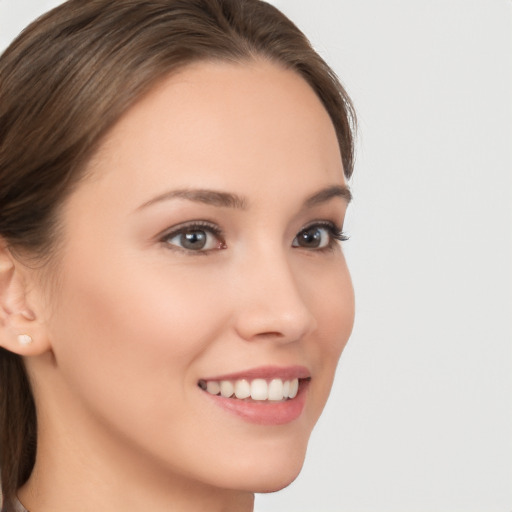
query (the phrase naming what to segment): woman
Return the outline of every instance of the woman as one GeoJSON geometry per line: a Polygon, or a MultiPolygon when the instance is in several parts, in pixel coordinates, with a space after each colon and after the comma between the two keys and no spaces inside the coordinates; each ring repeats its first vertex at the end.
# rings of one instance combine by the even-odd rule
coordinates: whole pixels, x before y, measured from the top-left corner
{"type": "Polygon", "coordinates": [[[257,0],[70,0],[31,25],[7,50],[0,60],[0,140],[1,460],[4,510],[52,511],[133,510],[253,510],[253,493],[274,491],[288,485],[300,472],[309,435],[328,397],[337,362],[352,328],[354,308],[352,286],[340,246],[343,220],[350,197],[347,181],[353,169],[352,104],[334,75],[296,27],[272,6],[257,0]]]}

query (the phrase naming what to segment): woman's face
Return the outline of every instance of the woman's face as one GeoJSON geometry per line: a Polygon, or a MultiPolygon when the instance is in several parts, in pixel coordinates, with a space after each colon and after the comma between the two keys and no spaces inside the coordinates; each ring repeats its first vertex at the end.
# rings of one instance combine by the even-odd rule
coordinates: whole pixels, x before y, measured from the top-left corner
{"type": "Polygon", "coordinates": [[[44,405],[41,420],[47,431],[73,432],[73,443],[87,453],[101,453],[122,472],[129,466],[224,488],[257,491],[277,490],[293,480],[301,468],[309,435],[327,400],[339,357],[352,329],[354,310],[353,289],[338,237],[345,215],[348,197],[337,140],[330,118],[310,87],[297,75],[265,61],[245,64],[201,63],[189,67],[159,85],[125,115],[107,137],[88,169],[89,175],[72,194],[62,208],[62,245],[59,249],[55,291],[44,317],[52,354],[51,363],[34,389],[44,405]],[[228,397],[233,388],[240,398],[228,397]]]}

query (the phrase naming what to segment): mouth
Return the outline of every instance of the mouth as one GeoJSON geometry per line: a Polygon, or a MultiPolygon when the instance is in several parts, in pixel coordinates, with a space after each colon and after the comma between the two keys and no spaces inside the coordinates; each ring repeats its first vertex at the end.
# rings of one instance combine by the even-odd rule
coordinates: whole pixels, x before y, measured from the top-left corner
{"type": "Polygon", "coordinates": [[[264,425],[280,425],[291,422],[300,416],[305,406],[306,392],[311,380],[309,373],[304,367],[291,367],[285,368],[265,367],[226,376],[202,379],[198,380],[198,386],[205,394],[210,399],[225,410],[234,414],[249,422],[264,425]]]}
{"type": "Polygon", "coordinates": [[[229,380],[200,380],[198,386],[205,391],[212,395],[243,400],[279,402],[296,398],[300,385],[300,380],[310,380],[295,378],[286,380],[279,378],[275,378],[271,380],[266,380],[261,378],[250,380],[245,379],[229,380]]]}

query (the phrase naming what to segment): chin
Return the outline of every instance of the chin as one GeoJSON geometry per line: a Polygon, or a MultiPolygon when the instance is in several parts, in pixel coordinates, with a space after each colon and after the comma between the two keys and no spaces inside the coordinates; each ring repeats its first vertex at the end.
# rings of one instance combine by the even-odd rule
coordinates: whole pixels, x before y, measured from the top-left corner
{"type": "Polygon", "coordinates": [[[299,474],[302,467],[302,464],[298,469],[291,474],[285,475],[276,475],[272,477],[266,476],[262,478],[255,488],[251,489],[251,492],[263,494],[267,493],[271,493],[279,491],[285,488],[291,484],[295,480],[299,474]]]}
{"type": "Polygon", "coordinates": [[[253,462],[252,467],[245,465],[243,471],[237,470],[239,488],[256,493],[270,493],[278,491],[290,485],[297,477],[302,469],[305,457],[305,451],[298,447],[294,452],[278,457],[262,453],[260,459],[253,462]]]}

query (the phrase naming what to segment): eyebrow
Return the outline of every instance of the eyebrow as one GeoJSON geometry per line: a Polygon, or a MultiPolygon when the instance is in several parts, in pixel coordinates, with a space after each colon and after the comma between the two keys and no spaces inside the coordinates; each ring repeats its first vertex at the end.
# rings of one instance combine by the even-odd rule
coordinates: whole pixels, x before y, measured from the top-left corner
{"type": "Polygon", "coordinates": [[[314,194],[307,199],[304,204],[307,207],[312,207],[326,202],[333,198],[338,197],[344,199],[348,204],[352,199],[352,194],[349,187],[346,185],[337,185],[325,188],[314,194]]]}
{"type": "MultiPolygon", "coordinates": [[[[139,206],[136,210],[140,210],[159,202],[175,199],[182,199],[205,204],[217,207],[222,207],[233,208],[243,210],[247,209],[247,201],[245,198],[233,193],[223,192],[206,189],[179,189],[166,192],[153,198],[139,206]]],[[[340,197],[348,203],[352,200],[352,193],[347,185],[336,185],[328,187],[317,192],[307,198],[304,203],[305,207],[310,208],[326,202],[333,198],[340,197]]]]}
{"type": "Polygon", "coordinates": [[[247,208],[247,201],[243,198],[235,194],[231,193],[216,191],[205,189],[180,189],[167,192],[156,197],[146,202],[139,207],[138,210],[145,208],[158,202],[175,199],[183,199],[195,202],[203,203],[212,206],[234,208],[243,210],[247,208]]]}

